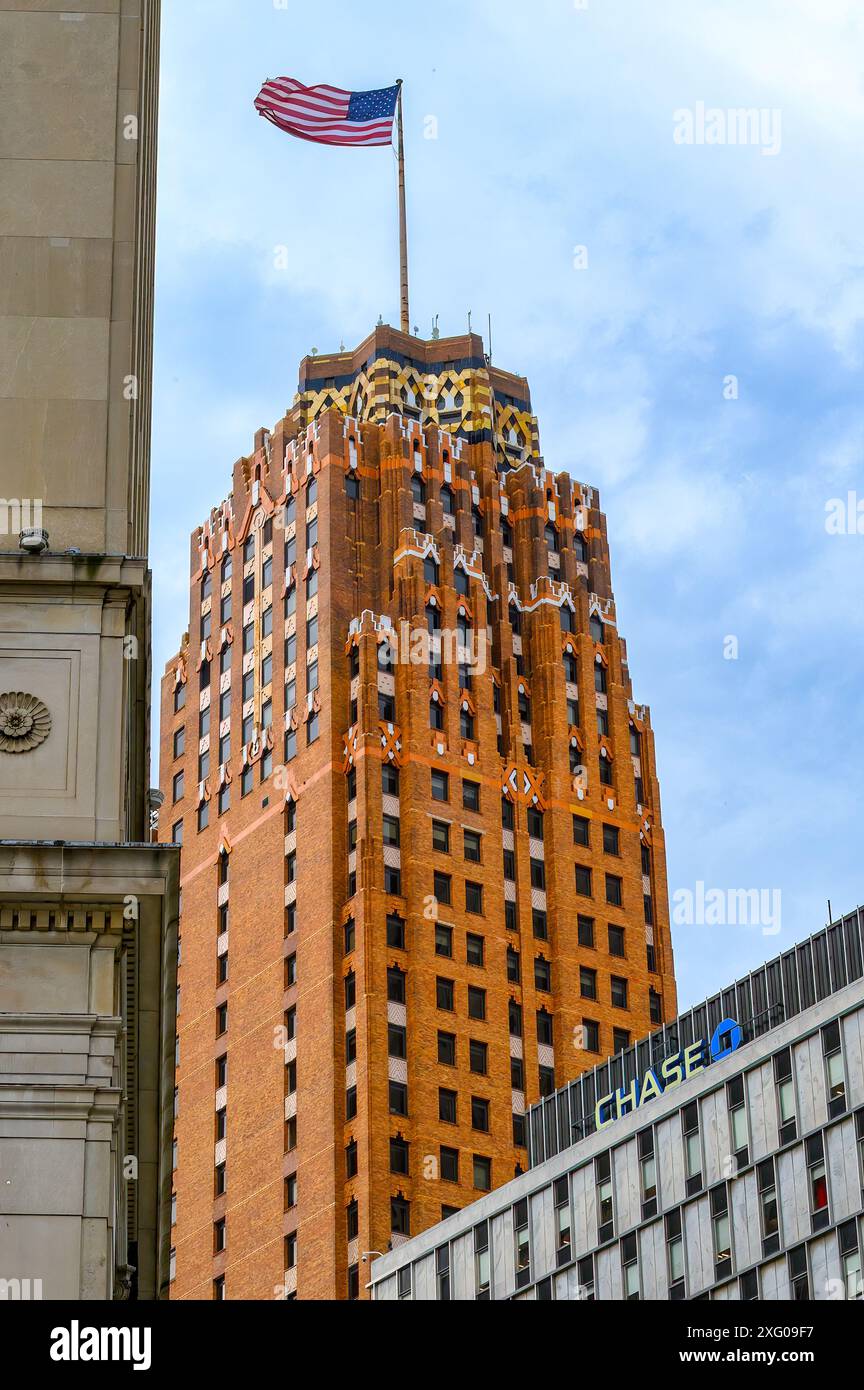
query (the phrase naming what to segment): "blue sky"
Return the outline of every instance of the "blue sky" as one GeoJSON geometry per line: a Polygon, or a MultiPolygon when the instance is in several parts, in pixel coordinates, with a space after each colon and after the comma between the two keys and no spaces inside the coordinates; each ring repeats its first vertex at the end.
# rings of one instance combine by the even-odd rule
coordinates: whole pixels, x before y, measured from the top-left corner
{"type": "Polygon", "coordinates": [[[853,491],[864,501],[862,374],[864,350],[864,201],[860,171],[864,13],[854,0],[666,0],[660,5],[637,0],[449,0],[413,7],[261,0],[187,0],[164,8],[152,524],[157,678],[187,625],[189,533],[227,492],[232,464],[292,403],[301,356],[359,343],[379,318],[399,323],[394,161],[390,150],[338,151],[291,140],[260,119],[251,105],[263,79],[279,73],[362,91],[405,78],[413,320],[425,336],[436,313],[444,334],[493,321],[495,362],[529,377],[546,465],[598,487],[608,522],[620,631],[627,641],[636,699],[653,709],[671,889],[781,889],[782,929],[769,937],[757,926],[680,926],[674,931],[681,1003],[693,1002],[824,924],[829,896],[837,913],[864,901],[860,802],[864,700],[864,535],[827,533],[826,504],[853,491]],[[675,143],[675,112],[705,107],[780,112],[780,152],[765,155],[759,145],[675,143]],[[738,639],[738,660],[723,659],[727,636],[738,639]]]}

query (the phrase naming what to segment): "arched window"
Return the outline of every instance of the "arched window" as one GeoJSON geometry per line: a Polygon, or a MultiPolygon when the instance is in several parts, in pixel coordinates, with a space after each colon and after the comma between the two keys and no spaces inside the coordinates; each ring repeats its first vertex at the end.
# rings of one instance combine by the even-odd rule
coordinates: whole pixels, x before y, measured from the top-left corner
{"type": "Polygon", "coordinates": [[[440,566],[431,553],[424,559],[424,574],[425,582],[429,585],[438,586],[440,582],[440,566]]]}
{"type": "Polygon", "coordinates": [[[445,516],[456,517],[455,497],[453,491],[448,485],[444,485],[441,490],[441,498],[445,516]]]}
{"type": "Polygon", "coordinates": [[[545,527],[545,538],[547,547],[550,552],[557,554],[559,553],[559,541],[557,528],[551,523],[545,527]]]}
{"type": "Polygon", "coordinates": [[[444,729],[444,711],[442,705],[436,701],[430,701],[430,728],[439,731],[444,729]]]}
{"type": "Polygon", "coordinates": [[[519,691],[519,711],[520,719],[525,723],[530,724],[532,721],[532,713],[531,700],[523,690],[519,691]]]}
{"type": "Polygon", "coordinates": [[[512,631],[515,635],[521,635],[522,631],[522,615],[519,609],[513,604],[510,605],[510,620],[512,631]]]}
{"type": "Polygon", "coordinates": [[[471,742],[475,741],[475,722],[474,718],[469,711],[463,708],[460,714],[460,731],[462,739],[471,742]]]}
{"type": "Polygon", "coordinates": [[[591,617],[589,626],[592,639],[597,643],[604,644],[605,640],[604,625],[596,614],[591,617]]]}
{"type": "Polygon", "coordinates": [[[575,615],[565,603],[560,610],[560,618],[562,631],[570,633],[575,632],[575,615]]]}
{"type": "Polygon", "coordinates": [[[311,507],[318,500],[318,485],[317,480],[313,477],[308,485],[307,494],[307,507],[311,507]]]}
{"type": "Polygon", "coordinates": [[[255,553],[255,537],[253,533],[247,539],[244,544],[243,556],[244,560],[244,565],[249,563],[254,557],[255,553]]]}
{"type": "Polygon", "coordinates": [[[564,660],[565,680],[569,683],[578,684],[578,669],[576,657],[571,653],[565,653],[564,660]]]}
{"type": "Polygon", "coordinates": [[[209,569],[203,575],[201,583],[201,601],[203,602],[212,595],[212,575],[209,569]]]}
{"type": "Polygon", "coordinates": [[[231,579],[233,571],[233,560],[230,553],[225,555],[222,563],[221,572],[221,581],[223,585],[231,579]]]}

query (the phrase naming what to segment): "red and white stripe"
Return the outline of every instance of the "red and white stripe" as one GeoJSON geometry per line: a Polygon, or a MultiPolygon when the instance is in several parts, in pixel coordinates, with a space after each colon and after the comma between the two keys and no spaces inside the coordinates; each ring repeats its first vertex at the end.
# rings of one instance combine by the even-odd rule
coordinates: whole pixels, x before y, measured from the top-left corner
{"type": "Polygon", "coordinates": [[[343,146],[385,146],[392,142],[393,118],[362,122],[347,120],[352,93],[327,85],[305,86],[295,79],[281,77],[267,80],[254,103],[260,113],[284,131],[312,142],[343,146]]]}

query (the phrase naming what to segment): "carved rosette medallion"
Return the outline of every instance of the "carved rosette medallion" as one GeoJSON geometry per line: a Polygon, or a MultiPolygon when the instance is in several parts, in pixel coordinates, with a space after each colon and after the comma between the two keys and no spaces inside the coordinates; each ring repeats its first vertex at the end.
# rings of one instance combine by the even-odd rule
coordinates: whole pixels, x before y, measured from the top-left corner
{"type": "Polygon", "coordinates": [[[15,754],[29,752],[40,746],[49,736],[52,725],[51,715],[44,703],[35,696],[22,692],[7,692],[0,695],[0,752],[15,754]]]}

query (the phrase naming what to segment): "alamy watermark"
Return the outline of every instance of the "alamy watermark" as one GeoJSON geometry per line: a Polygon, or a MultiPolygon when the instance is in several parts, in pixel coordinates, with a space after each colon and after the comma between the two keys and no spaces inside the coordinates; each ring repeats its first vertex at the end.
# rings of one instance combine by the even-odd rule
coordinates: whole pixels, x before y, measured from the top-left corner
{"type": "Polygon", "coordinates": [[[679,108],[673,114],[673,140],[678,145],[710,145],[751,146],[760,148],[762,155],[772,157],[778,155],[782,147],[782,112],[777,108],[730,108],[708,107],[700,100],[693,108],[679,108]]]}
{"type": "Polygon", "coordinates": [[[0,535],[20,535],[22,531],[42,530],[43,503],[41,499],[13,499],[0,498],[0,535]]]}
{"type": "Polygon", "coordinates": [[[779,888],[725,889],[707,888],[704,882],[698,881],[693,889],[680,889],[672,894],[672,924],[678,926],[745,926],[759,928],[764,936],[774,936],[780,934],[782,917],[782,893],[779,888]]]}

